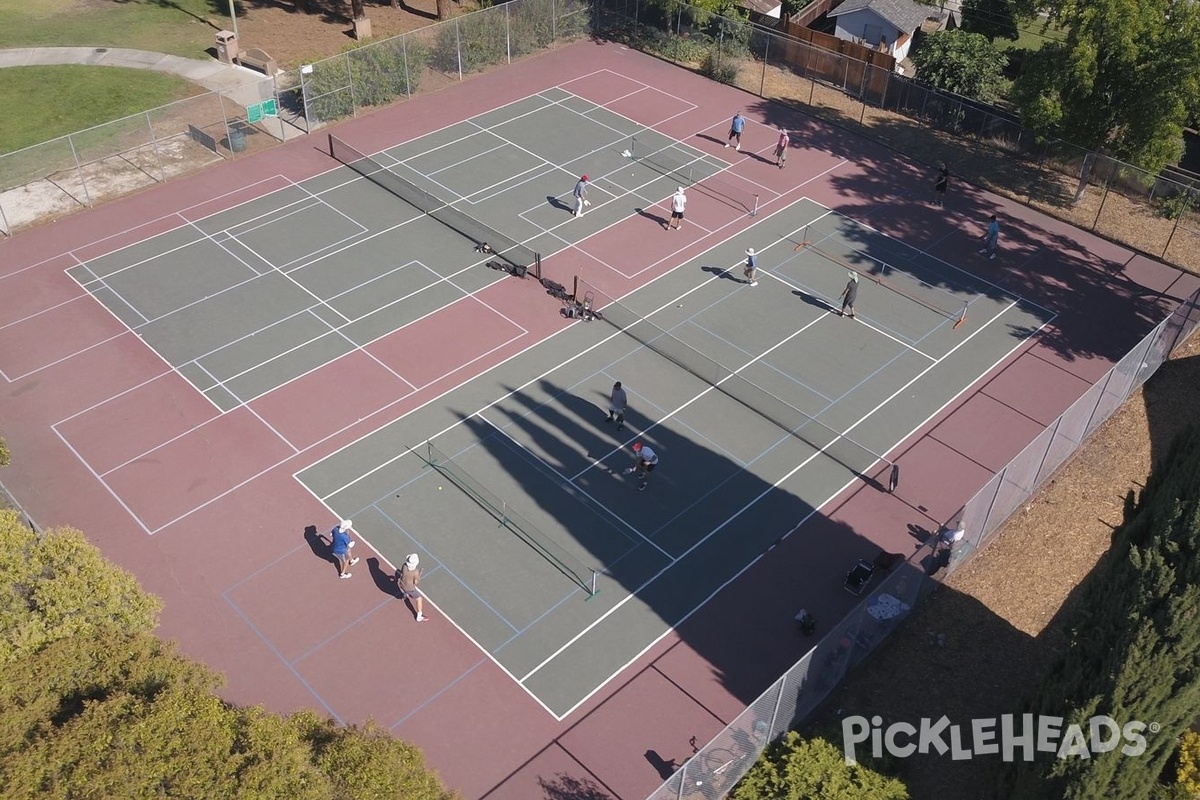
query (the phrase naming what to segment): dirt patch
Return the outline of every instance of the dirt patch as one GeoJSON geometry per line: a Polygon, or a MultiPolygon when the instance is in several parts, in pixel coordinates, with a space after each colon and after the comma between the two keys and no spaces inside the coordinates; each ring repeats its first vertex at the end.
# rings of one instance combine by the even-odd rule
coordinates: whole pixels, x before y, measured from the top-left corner
{"type": "MultiPolygon", "coordinates": [[[[293,69],[303,64],[329,57],[357,43],[353,37],[348,3],[325,10],[316,2],[312,2],[313,13],[298,11],[288,5],[239,4],[245,11],[239,13],[237,20],[239,40],[242,48],[254,47],[267,51],[284,69],[293,69]]],[[[436,0],[407,0],[401,8],[393,8],[388,4],[366,4],[366,13],[372,28],[374,42],[436,23],[436,0]]],[[[213,22],[224,27],[228,27],[229,20],[216,17],[213,22]]],[[[456,13],[463,9],[456,3],[453,7],[456,13]]]]}
{"type": "MultiPolygon", "coordinates": [[[[1022,700],[1034,692],[1043,673],[1064,650],[1075,604],[1074,590],[1108,550],[1113,529],[1122,523],[1125,496],[1142,488],[1155,457],[1160,457],[1183,425],[1200,415],[1200,396],[1193,390],[1200,376],[1200,336],[1193,336],[1151,380],[1108,420],[1047,486],[1018,511],[975,559],[948,579],[834,695],[809,730],[838,730],[839,717],[858,714],[917,724],[921,718],[946,716],[969,730],[969,720],[1020,712],[1022,700]]],[[[994,796],[995,760],[952,761],[949,756],[915,756],[896,762],[915,800],[994,796]]]]}

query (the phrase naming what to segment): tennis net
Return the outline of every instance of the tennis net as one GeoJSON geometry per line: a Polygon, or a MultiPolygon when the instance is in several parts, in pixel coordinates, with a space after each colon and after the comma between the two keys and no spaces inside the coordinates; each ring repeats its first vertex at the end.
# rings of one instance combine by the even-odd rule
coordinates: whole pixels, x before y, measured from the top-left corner
{"type": "Polygon", "coordinates": [[[893,462],[808,414],[695,349],[576,276],[576,297],[591,293],[595,299],[596,315],[654,352],[665,358],[806,444],[823,453],[865,480],[879,485],[880,481],[875,477],[880,463],[888,466],[887,491],[894,491],[899,482],[899,467],[893,462]]]}
{"type": "Polygon", "coordinates": [[[451,458],[436,448],[431,439],[426,444],[425,462],[449,480],[506,528],[515,534],[567,577],[587,592],[589,598],[597,594],[597,571],[589,568],[557,542],[515,511],[468,473],[451,458]]]}
{"type": "Polygon", "coordinates": [[[714,176],[709,165],[703,161],[703,155],[689,161],[667,152],[672,146],[655,151],[633,136],[625,153],[633,162],[643,164],[659,174],[674,180],[682,186],[690,187],[743,211],[752,217],[758,215],[759,195],[745,190],[714,176]]]}
{"type": "Polygon", "coordinates": [[[540,254],[504,235],[401,177],[379,162],[363,154],[330,133],[329,138],[330,155],[344,165],[458,233],[474,242],[477,250],[495,256],[508,264],[515,275],[522,276],[528,271],[537,279],[541,278],[540,254]]]}
{"type": "Polygon", "coordinates": [[[966,322],[969,300],[962,300],[956,295],[937,287],[931,287],[927,281],[922,281],[911,273],[881,259],[859,250],[854,250],[852,258],[868,260],[874,265],[874,269],[864,269],[844,257],[830,253],[808,239],[807,232],[797,246],[796,250],[810,250],[826,260],[847,270],[863,276],[876,284],[953,321],[955,330],[966,322]],[[912,287],[906,289],[901,282],[912,287]]]}

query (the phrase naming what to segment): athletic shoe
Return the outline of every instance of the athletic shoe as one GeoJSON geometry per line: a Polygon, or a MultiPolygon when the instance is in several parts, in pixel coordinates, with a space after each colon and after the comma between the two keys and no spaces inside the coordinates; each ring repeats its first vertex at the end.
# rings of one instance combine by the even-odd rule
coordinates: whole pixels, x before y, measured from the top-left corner
{"type": "Polygon", "coordinates": [[[633,467],[629,467],[625,469],[624,468],[623,474],[627,475],[633,473],[635,468],[633,467]]]}
{"type": "Polygon", "coordinates": [[[417,623],[418,622],[423,622],[428,620],[428,618],[422,614],[418,614],[416,618],[417,623]]]}
{"type": "Polygon", "coordinates": [[[756,280],[752,280],[749,285],[752,287],[757,286],[758,284],[758,282],[756,280]]]}
{"type": "Polygon", "coordinates": [[[723,146],[726,148],[730,147],[729,146],[728,142],[723,146]]]}
{"type": "Polygon", "coordinates": [[[357,564],[360,560],[360,558],[356,557],[349,562],[349,566],[353,566],[357,564]]]}
{"type": "Polygon", "coordinates": [[[639,484],[638,489],[640,491],[644,491],[646,488],[646,483],[644,482],[639,484]]]}
{"type": "Polygon", "coordinates": [[[740,144],[739,144],[735,147],[735,151],[740,152],[740,144]]]}
{"type": "Polygon", "coordinates": [[[977,252],[980,254],[986,254],[987,251],[986,248],[985,249],[981,249],[977,252]]]}
{"type": "Polygon", "coordinates": [[[994,260],[995,256],[994,252],[993,254],[989,255],[989,260],[994,260]]]}
{"type": "Polygon", "coordinates": [[[352,573],[345,573],[340,575],[340,579],[348,579],[352,577],[352,573]]]}

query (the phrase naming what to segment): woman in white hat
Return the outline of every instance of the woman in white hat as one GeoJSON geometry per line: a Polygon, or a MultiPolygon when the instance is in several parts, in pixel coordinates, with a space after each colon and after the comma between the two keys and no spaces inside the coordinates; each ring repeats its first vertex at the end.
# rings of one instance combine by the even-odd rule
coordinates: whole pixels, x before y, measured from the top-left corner
{"type": "Polygon", "coordinates": [[[403,598],[409,601],[415,608],[417,622],[423,622],[427,620],[423,613],[423,596],[418,587],[421,574],[419,567],[419,554],[414,553],[408,555],[397,576],[397,582],[403,598]]]}
{"type": "Polygon", "coordinates": [[[757,270],[757,255],[754,248],[748,248],[745,252],[747,256],[744,268],[744,275],[750,286],[757,286],[758,283],[756,278],[757,270]]]}
{"type": "Polygon", "coordinates": [[[842,299],[842,306],[838,316],[848,316],[853,320],[855,317],[855,310],[854,306],[857,295],[858,287],[858,273],[851,271],[848,275],[849,280],[839,299],[842,299]]]}

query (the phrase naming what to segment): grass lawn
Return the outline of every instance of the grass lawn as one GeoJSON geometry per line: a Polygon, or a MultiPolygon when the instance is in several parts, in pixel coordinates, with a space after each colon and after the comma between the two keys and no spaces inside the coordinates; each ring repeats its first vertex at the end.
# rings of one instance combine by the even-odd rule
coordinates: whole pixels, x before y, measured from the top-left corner
{"type": "Polygon", "coordinates": [[[86,46],[135,48],[195,58],[206,58],[205,50],[213,46],[216,29],[205,21],[209,19],[220,27],[228,26],[228,18],[215,13],[215,6],[207,0],[176,0],[160,3],[153,0],[17,0],[0,3],[0,48],[47,46],[86,46]]]}
{"type": "Polygon", "coordinates": [[[1011,44],[1012,48],[1033,51],[1039,50],[1048,43],[1054,41],[1061,41],[1066,38],[1067,31],[1053,24],[1047,26],[1045,18],[1038,18],[1032,21],[1018,23],[1019,38],[1011,44]]]}
{"type": "Polygon", "coordinates": [[[0,106],[8,112],[0,116],[0,152],[9,152],[203,92],[203,90],[176,76],[135,69],[59,65],[51,66],[4,68],[0,82],[0,106]]]}

